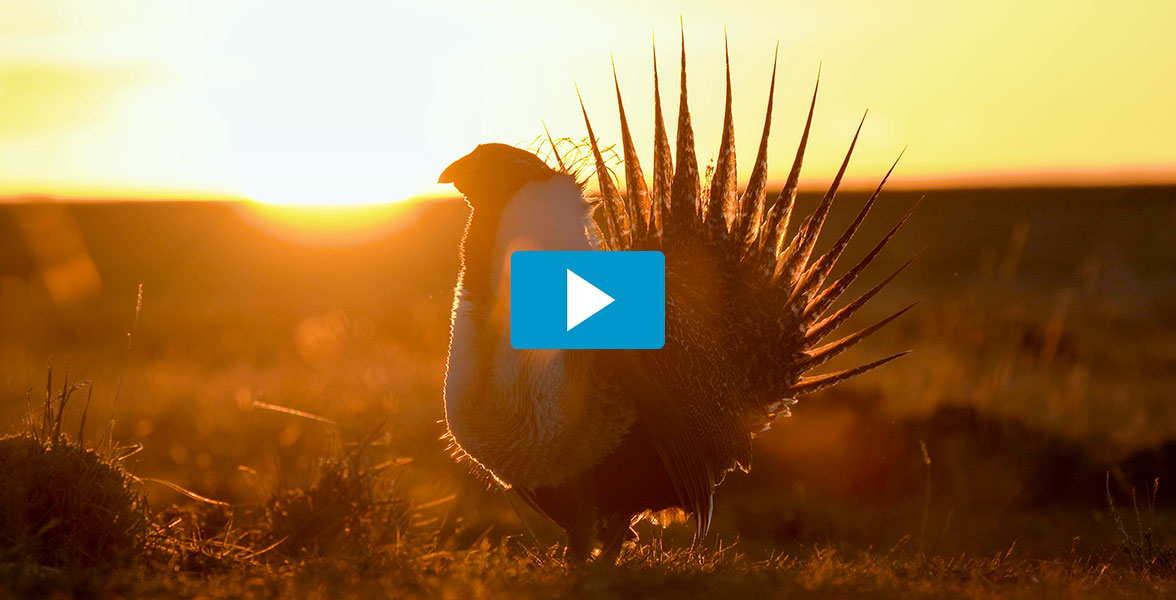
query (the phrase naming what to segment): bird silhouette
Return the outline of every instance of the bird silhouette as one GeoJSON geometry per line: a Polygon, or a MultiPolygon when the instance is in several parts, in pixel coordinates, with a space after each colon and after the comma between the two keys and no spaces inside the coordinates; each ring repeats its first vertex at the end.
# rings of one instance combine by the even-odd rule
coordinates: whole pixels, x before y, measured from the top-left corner
{"type": "Polygon", "coordinates": [[[893,166],[849,226],[822,255],[813,252],[858,137],[857,133],[828,191],[790,237],[788,231],[816,99],[816,88],[791,170],[779,196],[767,198],[767,158],[775,80],[775,63],[761,140],[750,179],[741,193],[737,186],[729,56],[727,60],[725,117],[717,160],[708,187],[701,184],[687,99],[685,46],[683,42],[679,114],[674,157],[664,124],[654,55],[654,135],[652,187],[647,187],[616,83],[626,186],[622,194],[605,163],[587,115],[583,110],[600,196],[590,204],[575,177],[560,164],[555,169],[529,151],[502,144],[483,144],[445,169],[438,181],[455,185],[472,208],[461,247],[462,265],[455,296],[445,387],[446,421],[454,452],[567,531],[567,560],[583,564],[601,546],[598,561],[614,562],[637,521],[645,516],[677,512],[694,516],[699,538],[709,530],[715,488],[731,470],[751,468],[752,438],[788,412],[797,397],[838,383],[897,359],[899,353],[847,370],[810,376],[805,375],[907,311],[913,304],[870,326],[829,343],[821,342],[909,264],[834,312],[832,306],[908,220],[909,212],[865,257],[833,281],[829,274],[873,206],[893,166]],[[666,344],[659,350],[515,350],[510,343],[509,255],[516,250],[661,250],[666,260],[666,344]]]}

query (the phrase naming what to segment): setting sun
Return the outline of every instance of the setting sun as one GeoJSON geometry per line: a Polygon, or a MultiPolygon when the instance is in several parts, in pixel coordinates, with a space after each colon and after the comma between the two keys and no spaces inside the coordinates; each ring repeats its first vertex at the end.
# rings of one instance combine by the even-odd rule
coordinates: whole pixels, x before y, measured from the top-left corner
{"type": "MultiPolygon", "coordinates": [[[[665,65],[678,57],[678,14],[620,1],[570,5],[516,1],[498,4],[358,2],[332,9],[310,4],[142,2],[54,4],[26,0],[6,5],[0,52],[0,163],[0,195],[124,195],[245,197],[269,204],[371,204],[451,191],[433,184],[442,167],[484,141],[527,144],[548,127],[556,137],[583,137],[573,83],[577,81],[604,143],[618,141],[609,58],[613,54],[637,139],[648,139],[652,34],[665,65]]],[[[831,173],[861,110],[871,109],[850,180],[866,181],[909,145],[897,186],[998,184],[1006,173],[1025,183],[1067,183],[1072,172],[1086,172],[1085,183],[1159,182],[1176,180],[1176,125],[1170,115],[1176,88],[1167,73],[1176,67],[1176,52],[1165,29],[1175,16],[1171,2],[1134,2],[1107,19],[1102,3],[990,3],[973,6],[921,1],[892,6],[857,0],[807,6],[755,1],[732,13],[703,1],[681,5],[692,64],[690,87],[699,144],[712,145],[721,124],[723,24],[730,35],[736,120],[744,128],[760,121],[775,42],[781,43],[773,149],[790,147],[799,133],[796,123],[820,64],[824,66],[813,151],[805,175],[822,180],[831,173]]],[[[671,123],[676,105],[673,76],[662,81],[671,123]]],[[[740,157],[754,154],[755,137],[742,134],[737,140],[740,157]]],[[[739,162],[744,179],[751,162],[739,162]]]]}

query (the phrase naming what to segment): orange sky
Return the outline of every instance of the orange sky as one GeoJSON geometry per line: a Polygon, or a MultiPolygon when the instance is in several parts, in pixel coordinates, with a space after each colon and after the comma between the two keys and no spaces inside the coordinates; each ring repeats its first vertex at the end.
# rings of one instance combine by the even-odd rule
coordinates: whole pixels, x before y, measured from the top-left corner
{"type": "Polygon", "coordinates": [[[823,184],[837,164],[863,108],[871,109],[850,175],[854,180],[875,180],[903,146],[909,145],[896,184],[1176,182],[1176,45],[1170,38],[1176,3],[1168,1],[1122,3],[993,1],[980,3],[840,1],[824,2],[501,2],[493,3],[300,2],[122,0],[102,1],[5,0],[0,25],[0,195],[247,197],[273,203],[368,203],[439,191],[432,183],[443,167],[482,141],[528,142],[542,132],[541,119],[556,136],[584,136],[573,84],[577,81],[603,141],[618,141],[608,54],[614,54],[634,131],[648,163],[652,97],[650,38],[656,32],[669,122],[675,117],[679,12],[686,24],[692,109],[701,160],[714,155],[721,126],[723,25],[730,33],[738,148],[744,180],[756,148],[774,46],[781,41],[773,146],[775,179],[786,173],[818,64],[823,63],[822,86],[805,180],[823,184]]]}

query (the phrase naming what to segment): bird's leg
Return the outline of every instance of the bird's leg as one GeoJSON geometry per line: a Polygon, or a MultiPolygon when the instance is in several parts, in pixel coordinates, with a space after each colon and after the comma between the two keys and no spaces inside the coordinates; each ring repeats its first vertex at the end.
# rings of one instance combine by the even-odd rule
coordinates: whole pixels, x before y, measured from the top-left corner
{"type": "Polygon", "coordinates": [[[602,565],[615,565],[625,541],[637,538],[636,534],[632,527],[632,519],[626,515],[618,513],[603,517],[601,525],[601,534],[603,545],[601,552],[595,562],[602,565]]]}
{"type": "Polygon", "coordinates": [[[583,567],[594,552],[598,531],[596,514],[586,514],[574,522],[567,525],[565,529],[568,539],[565,557],[569,565],[574,568],[583,567]]]}

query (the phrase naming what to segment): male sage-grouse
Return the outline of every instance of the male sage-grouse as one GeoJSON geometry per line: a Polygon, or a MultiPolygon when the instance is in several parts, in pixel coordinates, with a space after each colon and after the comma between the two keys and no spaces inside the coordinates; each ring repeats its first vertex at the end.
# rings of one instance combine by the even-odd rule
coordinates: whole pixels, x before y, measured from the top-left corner
{"type": "Polygon", "coordinates": [[[438,181],[456,185],[472,209],[462,246],[463,269],[457,285],[445,387],[446,419],[456,454],[473,461],[501,486],[513,488],[531,505],[567,531],[569,562],[582,563],[602,544],[599,560],[614,562],[635,521],[657,511],[680,509],[694,515],[699,536],[706,534],[712,513],[714,489],[730,470],[751,466],[753,434],[764,431],[798,396],[836,384],[901,356],[897,354],[853,369],[808,377],[803,375],[846,350],[908,309],[831,343],[819,344],[895,275],[833,313],[825,314],[900,228],[901,221],[860,262],[830,284],[827,276],[879,195],[876,190],[849,227],[822,256],[814,256],[814,247],[853,149],[853,142],[828,192],[791,238],[787,233],[817,92],[790,172],[780,196],[768,202],[766,160],[775,78],[775,65],[762,135],[751,179],[741,194],[737,188],[729,65],[721,143],[709,189],[701,186],[687,101],[684,49],[676,149],[673,159],[662,116],[655,61],[653,188],[648,188],[636,154],[617,85],[627,191],[621,193],[609,174],[584,112],[601,198],[590,206],[572,173],[551,167],[531,152],[503,144],[483,144],[445,169],[438,181]],[[509,254],[516,250],[661,250],[666,260],[666,342],[660,350],[515,350],[510,343],[509,254]]]}

